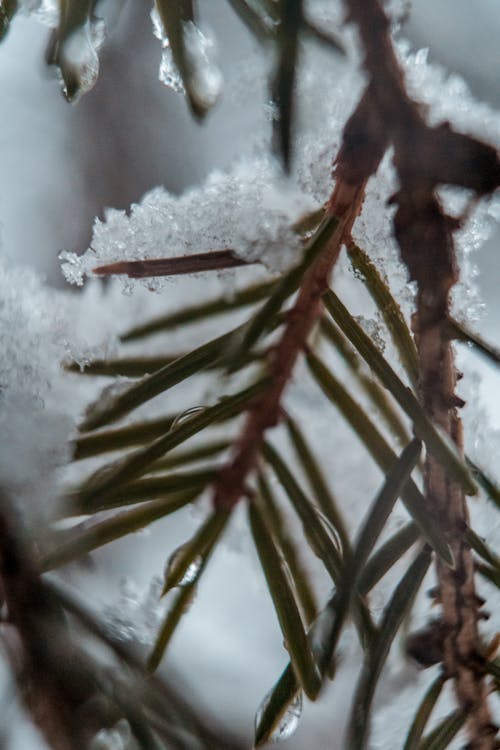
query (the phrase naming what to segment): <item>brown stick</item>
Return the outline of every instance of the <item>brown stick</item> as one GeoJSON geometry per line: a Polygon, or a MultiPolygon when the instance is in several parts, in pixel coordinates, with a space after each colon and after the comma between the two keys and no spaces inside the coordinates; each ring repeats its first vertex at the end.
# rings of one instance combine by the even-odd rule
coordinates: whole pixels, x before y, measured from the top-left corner
{"type": "Polygon", "coordinates": [[[232,250],[227,249],[170,258],[137,260],[133,261],[122,261],[97,267],[93,269],[94,274],[102,276],[119,275],[126,275],[131,278],[142,278],[181,275],[217,270],[222,270],[252,264],[240,257],[232,250]]]}
{"type": "Polygon", "coordinates": [[[220,473],[215,483],[213,501],[215,507],[232,508],[244,494],[246,478],[255,465],[266,430],[276,425],[280,417],[283,393],[291,379],[296,362],[321,311],[321,298],[328,285],[329,275],[338,257],[342,244],[349,239],[353,223],[360,211],[364,198],[367,179],[376,170],[386,148],[385,136],[372,137],[377,128],[366,126],[372,117],[369,102],[369,97],[366,93],[344,129],[343,142],[336,164],[336,186],[325,211],[338,221],[333,235],[323,252],[305,276],[295,304],[289,312],[283,335],[269,356],[270,387],[251,404],[233,459],[220,473]]]}
{"type": "MultiPolygon", "coordinates": [[[[470,187],[481,195],[492,190],[499,184],[499,159],[494,149],[469,137],[456,133],[446,124],[433,128],[427,126],[417,106],[406,94],[403,75],[391,44],[388,20],[378,0],[346,0],[350,20],[357,24],[365,51],[365,66],[371,78],[372,102],[394,145],[396,166],[401,186],[394,200],[398,206],[393,227],[411,278],[418,283],[417,310],[413,320],[419,356],[421,398],[428,413],[459,447],[463,448],[461,422],[456,408],[462,404],[455,394],[456,372],[446,323],[449,312],[450,292],[458,277],[453,239],[454,223],[445,215],[435,194],[435,188],[440,182],[470,187]]],[[[456,563],[454,570],[437,561],[444,640],[443,662],[447,675],[453,678],[458,702],[466,717],[471,750],[494,750],[496,729],[491,721],[484,675],[484,664],[477,624],[481,605],[475,591],[473,557],[463,535],[468,513],[464,495],[460,487],[447,476],[446,471],[432,456],[427,456],[425,481],[426,501],[440,519],[453,551],[456,563]]]]}
{"type": "Polygon", "coordinates": [[[8,650],[26,706],[52,750],[82,750],[86,745],[83,735],[85,728],[78,723],[77,710],[90,695],[93,687],[87,676],[76,672],[72,652],[63,633],[64,615],[55,602],[50,599],[40,582],[38,574],[30,558],[29,550],[21,545],[14,531],[11,512],[6,499],[0,495],[0,582],[2,594],[8,611],[9,624],[16,630],[17,637],[13,642],[18,648],[8,650]]]}

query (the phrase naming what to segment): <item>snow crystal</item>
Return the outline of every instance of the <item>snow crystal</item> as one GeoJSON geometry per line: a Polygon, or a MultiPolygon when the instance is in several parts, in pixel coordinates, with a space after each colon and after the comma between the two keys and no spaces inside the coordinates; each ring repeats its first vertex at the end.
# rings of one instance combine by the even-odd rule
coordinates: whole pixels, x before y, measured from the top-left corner
{"type": "Polygon", "coordinates": [[[66,328],[62,310],[52,303],[50,291],[44,287],[33,272],[18,269],[7,271],[0,261],[0,339],[2,343],[2,357],[0,361],[0,428],[2,435],[2,450],[0,454],[0,483],[14,496],[35,511],[43,512],[53,490],[53,470],[66,461],[68,436],[72,427],[70,412],[58,392],[60,381],[60,363],[67,351],[64,342],[69,332],[66,328]]]}
{"type": "Polygon", "coordinates": [[[159,71],[159,78],[168,88],[177,93],[185,93],[185,91],[180,74],[175,65],[169,39],[165,34],[157,8],[154,6],[151,12],[151,17],[154,35],[162,41],[162,56],[159,71]]]}
{"type": "MultiPolygon", "coordinates": [[[[158,187],[146,194],[140,204],[133,205],[128,217],[124,211],[109,209],[105,215],[105,221],[96,220],[91,247],[82,257],[64,252],[62,269],[68,281],[81,285],[84,275],[89,275],[96,266],[114,261],[147,258],[172,257],[214,250],[233,249],[249,262],[260,261],[274,270],[280,270],[298,258],[300,239],[291,228],[292,224],[315,205],[307,200],[297,191],[284,185],[278,170],[271,159],[263,158],[257,161],[242,161],[229,173],[213,172],[202,187],[190,190],[180,196],[175,196],[158,187]]],[[[152,286],[148,280],[145,285],[152,286]]]]}

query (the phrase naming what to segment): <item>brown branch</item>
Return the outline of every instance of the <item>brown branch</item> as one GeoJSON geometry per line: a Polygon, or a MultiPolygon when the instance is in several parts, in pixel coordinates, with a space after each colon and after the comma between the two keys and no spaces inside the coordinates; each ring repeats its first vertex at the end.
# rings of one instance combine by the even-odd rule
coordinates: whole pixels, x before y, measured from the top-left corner
{"type": "Polygon", "coordinates": [[[268,365],[271,385],[249,407],[245,423],[232,459],[221,471],[214,485],[213,504],[218,507],[231,509],[245,493],[246,479],[255,466],[265,433],[270,428],[278,423],[281,413],[281,403],[284,392],[292,377],[295,364],[307,341],[309,335],[321,312],[321,297],[328,287],[328,279],[343,244],[349,239],[353,223],[360,211],[364,198],[367,180],[376,170],[386,148],[386,138],[371,122],[372,112],[367,93],[345,126],[342,146],[336,162],[336,184],[325,212],[337,220],[337,226],[328,244],[305,276],[294,305],[288,312],[283,334],[276,346],[270,351],[268,365]]]}
{"type": "MultiPolygon", "coordinates": [[[[378,0],[345,0],[350,20],[356,23],[365,52],[365,67],[370,77],[372,105],[394,146],[394,160],[401,186],[393,200],[397,207],[394,223],[395,235],[411,279],[417,282],[417,309],[412,322],[418,348],[421,398],[428,413],[459,447],[463,447],[461,422],[457,410],[462,404],[455,394],[456,372],[447,324],[450,304],[450,292],[458,278],[453,237],[456,222],[446,216],[435,193],[436,186],[446,183],[473,189],[479,195],[489,193],[500,184],[500,163],[496,151],[491,147],[470,137],[454,132],[448,123],[433,128],[427,125],[418,106],[407,96],[403,76],[390,39],[389,22],[378,0]]],[[[440,519],[449,539],[456,562],[454,570],[437,561],[437,569],[442,609],[443,662],[447,675],[453,678],[459,705],[467,717],[470,750],[494,750],[496,728],[491,722],[478,627],[481,602],[475,593],[473,557],[462,533],[469,518],[464,495],[459,486],[449,478],[443,466],[430,455],[426,462],[425,488],[427,505],[440,519]]]]}
{"type": "Polygon", "coordinates": [[[170,258],[135,260],[137,261],[120,261],[94,268],[92,272],[99,276],[126,275],[130,278],[142,278],[191,274],[216,270],[218,271],[256,263],[257,261],[250,262],[239,256],[232,249],[227,249],[170,258]]]}
{"type": "Polygon", "coordinates": [[[5,498],[0,497],[0,582],[2,595],[8,612],[8,624],[15,629],[18,637],[12,643],[22,648],[7,648],[26,707],[52,750],[77,750],[86,747],[89,736],[83,737],[84,729],[81,725],[77,710],[93,692],[93,686],[85,674],[75,674],[74,654],[67,640],[61,636],[64,623],[64,615],[57,603],[48,596],[31,561],[29,551],[20,541],[14,530],[12,515],[5,498]]]}

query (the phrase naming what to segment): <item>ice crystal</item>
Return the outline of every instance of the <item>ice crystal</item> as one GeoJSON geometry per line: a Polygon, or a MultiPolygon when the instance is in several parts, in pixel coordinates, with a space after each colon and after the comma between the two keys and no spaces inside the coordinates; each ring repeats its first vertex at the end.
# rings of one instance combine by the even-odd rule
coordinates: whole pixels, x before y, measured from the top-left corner
{"type": "Polygon", "coordinates": [[[162,42],[162,54],[159,71],[159,78],[168,88],[177,93],[186,93],[179,72],[175,65],[169,39],[165,34],[157,8],[154,6],[151,12],[151,17],[154,35],[162,42]]]}

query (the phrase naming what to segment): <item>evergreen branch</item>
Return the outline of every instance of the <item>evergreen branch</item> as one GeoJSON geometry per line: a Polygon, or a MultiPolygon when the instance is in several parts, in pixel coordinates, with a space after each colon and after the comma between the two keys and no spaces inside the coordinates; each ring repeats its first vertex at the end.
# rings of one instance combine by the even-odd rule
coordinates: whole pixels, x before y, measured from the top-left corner
{"type": "Polygon", "coordinates": [[[312,504],[303,491],[279,454],[269,443],[264,443],[262,450],[262,455],[272,468],[284,489],[293,507],[301,521],[304,533],[312,550],[323,562],[334,583],[338,584],[341,576],[342,560],[340,553],[327,532],[312,504]]]}
{"type": "Polygon", "coordinates": [[[495,569],[496,569],[500,576],[500,558],[490,550],[488,546],[470,527],[466,527],[465,532],[465,540],[478,555],[495,569]]]}
{"type": "Polygon", "coordinates": [[[321,679],[304,628],[296,601],[292,590],[284,573],[280,556],[254,499],[249,505],[249,518],[253,538],[284,637],[294,670],[301,686],[309,697],[313,699],[318,695],[321,685],[321,679]]]}
{"type": "Polygon", "coordinates": [[[497,568],[494,568],[490,566],[480,563],[476,565],[476,567],[478,572],[487,580],[499,589],[500,589],[500,575],[497,568]]]}
{"type": "Polygon", "coordinates": [[[291,269],[278,283],[264,304],[252,318],[245,328],[243,336],[233,354],[232,367],[247,353],[266,329],[269,320],[277,314],[286,300],[298,289],[308,269],[326,249],[335,235],[338,225],[338,219],[329,212],[324,218],[307,244],[302,261],[291,269]]]}
{"type": "Polygon", "coordinates": [[[445,750],[449,745],[452,740],[464,725],[466,720],[465,716],[462,712],[457,710],[452,712],[440,722],[438,726],[426,737],[423,738],[418,750],[445,750]]]}
{"type": "Polygon", "coordinates": [[[204,558],[214,546],[226,527],[230,515],[227,511],[214,510],[190,540],[175,551],[168,562],[165,574],[165,581],[162,593],[162,597],[172,588],[181,584],[190,566],[199,558],[204,558]]]}
{"type": "MultiPolygon", "coordinates": [[[[181,353],[167,356],[132,357],[97,359],[81,365],[77,362],[71,362],[64,365],[67,371],[90,376],[124,377],[137,378],[152,374],[180,359],[184,359],[188,354],[181,353]]],[[[264,359],[265,355],[263,352],[250,352],[241,362],[242,368],[264,359]]],[[[216,361],[206,365],[206,370],[222,368],[224,363],[216,361]]]]}
{"type": "Polygon", "coordinates": [[[10,28],[11,22],[18,9],[18,0],[2,0],[0,6],[0,41],[3,41],[10,28]]]}
{"type": "Polygon", "coordinates": [[[330,290],[322,297],[327,310],[383,384],[392,394],[400,406],[412,420],[417,433],[425,443],[428,449],[456,481],[460,483],[466,492],[473,495],[477,493],[477,487],[464,460],[451,441],[442,434],[431,421],[420,404],[411,391],[401,380],[354,318],[348,311],[334,292],[330,290]]]}
{"type": "Polygon", "coordinates": [[[331,319],[323,317],[320,322],[320,331],[328,341],[332,344],[353,373],[361,386],[384,420],[391,433],[395,435],[401,444],[405,445],[411,437],[397,410],[390,401],[383,386],[377,380],[363,372],[361,359],[344,335],[331,319]]]}
{"type": "Polygon", "coordinates": [[[323,475],[312,450],[308,445],[297,423],[287,414],[285,423],[288,433],[298,458],[311,487],[318,506],[332,524],[341,541],[344,557],[349,553],[350,545],[347,530],[338,505],[323,475]]]}
{"type": "Polygon", "coordinates": [[[49,65],[55,65],[59,68],[63,82],[63,94],[68,102],[76,101],[85,87],[84,75],[80,66],[71,53],[71,45],[79,35],[84,33],[85,27],[89,22],[93,7],[93,0],[83,0],[79,2],[69,2],[61,3],[60,8],[58,26],[54,31],[50,40],[46,55],[46,60],[49,65]]]}
{"type": "Polygon", "coordinates": [[[188,450],[180,451],[173,451],[166,457],[157,461],[150,467],[150,471],[155,472],[167,470],[186,464],[194,463],[213,456],[226,450],[231,446],[230,440],[220,440],[205,443],[188,450]]]}
{"type": "Polygon", "coordinates": [[[364,285],[371,295],[381,314],[400,357],[403,366],[414,389],[418,388],[418,360],[416,348],[402,312],[398,304],[392,295],[388,284],[383,278],[375,265],[361,248],[354,244],[350,244],[347,248],[349,258],[354,269],[362,275],[364,285]]]}
{"type": "MultiPolygon", "coordinates": [[[[360,595],[365,596],[378,582],[385,574],[418,539],[418,532],[414,524],[410,524],[398,532],[376,552],[368,562],[360,578],[359,585],[360,595]]],[[[266,707],[263,712],[256,727],[255,744],[259,746],[267,742],[271,736],[274,728],[286,712],[287,708],[297,694],[299,687],[290,664],[285,669],[273,689],[266,707]]],[[[325,645],[331,642],[331,629],[335,621],[337,595],[335,593],[313,624],[308,633],[315,658],[323,672],[327,670],[331,662],[331,655],[325,645]]]]}
{"type": "MultiPolygon", "coordinates": [[[[69,657],[69,644],[62,623],[62,614],[56,602],[46,595],[31,556],[17,536],[12,520],[8,502],[2,493],[0,500],[0,573],[3,599],[9,613],[9,621],[16,630],[20,642],[22,670],[19,666],[19,653],[11,671],[19,682],[20,692],[28,711],[50,747],[60,750],[83,750],[84,745],[82,729],[75,721],[75,707],[86,693],[90,692],[86,673],[79,674],[73,658],[74,669],[70,670],[63,687],[60,667],[61,659],[69,657]],[[54,646],[54,633],[58,633],[57,654],[54,646]]],[[[6,654],[12,658],[15,654],[6,654]]]]}
{"type": "Polygon", "coordinates": [[[420,536],[418,527],[415,523],[410,522],[393,535],[372,554],[362,572],[359,581],[359,588],[361,592],[369,592],[401,558],[419,540],[420,536]]]}
{"type": "Polygon", "coordinates": [[[182,698],[173,686],[157,675],[146,674],[142,656],[137,652],[132,644],[125,642],[108,627],[60,581],[46,575],[40,582],[49,595],[55,598],[85,631],[117,656],[133,673],[135,683],[130,691],[136,701],[139,695],[144,704],[146,714],[160,735],[166,734],[173,747],[185,750],[185,745],[178,736],[181,732],[176,731],[175,723],[182,728],[182,732],[197,738],[207,748],[214,750],[219,747],[235,750],[242,750],[239,744],[227,736],[216,737],[208,726],[204,725],[198,716],[182,698]]]}
{"type": "Polygon", "coordinates": [[[213,512],[191,540],[183,545],[174,552],[169,561],[165,573],[165,583],[162,593],[163,597],[171,588],[176,586],[180,588],[157,635],[155,642],[147,660],[147,670],[151,672],[155,671],[159,665],[182,616],[185,614],[195,595],[197,584],[220,537],[229,519],[229,513],[213,512]],[[194,574],[190,575],[192,565],[195,569],[194,574]]]}
{"type": "Polygon", "coordinates": [[[162,418],[132,424],[122,427],[90,434],[79,435],[73,442],[74,448],[73,458],[75,461],[136,445],[140,445],[168,432],[178,415],[173,414],[162,418]]]}
{"type": "Polygon", "coordinates": [[[310,624],[317,616],[318,610],[313,589],[307,571],[301,562],[299,553],[292,536],[288,533],[286,519],[281,512],[272,490],[263,473],[261,471],[258,477],[258,489],[263,502],[260,510],[281,553],[288,568],[296,590],[299,605],[306,625],[310,624]]]}
{"type": "MultiPolygon", "coordinates": [[[[309,351],[306,361],[316,381],[329,400],[339,409],[358,437],[364,444],[381,470],[386,473],[397,458],[389,445],[361,408],[340,382],[325,366],[317,356],[309,351]]],[[[402,492],[401,499],[419,527],[424,537],[449,566],[453,566],[454,562],[448,543],[436,520],[425,506],[422,495],[411,478],[402,492]]]]}
{"type": "Polygon", "coordinates": [[[146,668],[151,672],[155,672],[159,666],[164,656],[170,642],[182,617],[187,612],[195,597],[197,588],[196,584],[200,577],[205,567],[205,560],[203,560],[197,572],[196,578],[192,583],[181,586],[177,592],[173,602],[158,632],[151,651],[148,656],[146,668]]]}
{"type": "MultiPolygon", "coordinates": [[[[355,268],[364,275],[367,286],[385,319],[386,312],[392,321],[391,325],[386,318],[386,324],[390,331],[394,327],[394,339],[399,336],[401,343],[398,348],[403,364],[407,358],[404,352],[412,359],[411,351],[415,349],[410,332],[400,311],[393,314],[394,309],[399,310],[396,302],[374,266],[363,251],[358,247],[351,245],[348,250],[351,260],[355,260],[355,268]]],[[[377,393],[372,384],[364,378],[359,370],[355,368],[355,362],[334,328],[325,318],[321,322],[322,331],[337,348],[347,363],[358,376],[361,384],[372,400],[376,404],[392,430],[401,438],[405,433],[404,428],[400,423],[396,415],[391,412],[389,404],[384,405],[382,394],[377,393]]],[[[465,461],[474,479],[486,492],[489,498],[500,507],[500,490],[495,484],[466,454],[465,461]]],[[[406,370],[411,382],[413,382],[411,363],[407,363],[406,370]]]]}
{"type": "Polygon", "coordinates": [[[251,405],[233,458],[220,474],[214,488],[213,502],[216,507],[232,507],[243,496],[246,478],[255,466],[266,431],[277,424],[281,415],[281,400],[291,377],[297,360],[320,314],[320,300],[327,287],[329,275],[339,255],[342,244],[350,233],[364,198],[367,175],[377,167],[385,149],[385,139],[366,138],[361,149],[352,150],[352,140],[365,132],[365,97],[344,128],[343,143],[337,159],[337,181],[322,222],[306,248],[303,261],[283,278],[267,302],[252,320],[243,338],[244,346],[235,352],[233,361],[257,340],[268,317],[278,311],[285,300],[300,286],[300,290],[292,307],[288,312],[282,336],[270,353],[268,368],[271,384],[251,405]]]}
{"type": "MultiPolygon", "coordinates": [[[[366,379],[356,366],[356,361],[352,356],[330,321],[322,318],[321,323],[322,331],[338,350],[346,362],[357,375],[363,388],[378,407],[392,431],[402,439],[406,432],[398,417],[392,410],[388,401],[384,405],[383,392],[377,392],[372,381],[366,379]]],[[[372,263],[373,272],[369,268],[368,264],[371,263],[363,251],[356,247],[356,268],[365,275],[367,285],[382,314],[398,306],[388,288],[382,293],[378,288],[380,283],[383,287],[384,283],[372,263]]],[[[474,479],[486,492],[489,498],[500,507],[500,490],[490,478],[465,454],[465,461],[474,479]]],[[[402,315],[390,313],[397,335],[405,342],[404,347],[410,351],[414,347],[410,332],[402,315]]],[[[406,370],[411,382],[412,378],[410,366],[407,365],[406,370]]],[[[405,358],[400,345],[399,350],[403,363],[405,358]]],[[[350,255],[354,246],[351,245],[349,251],[350,255]]],[[[389,326],[387,319],[385,323],[389,326]]]]}
{"type": "Polygon", "coordinates": [[[131,510],[120,512],[86,527],[73,529],[54,535],[53,548],[41,553],[39,565],[42,570],[49,570],[76,560],[93,551],[111,542],[136,532],[193,501],[199,493],[199,489],[187,491],[170,497],[146,502],[131,510]]]}
{"type": "MultiPolygon", "coordinates": [[[[495,149],[469,136],[455,132],[448,123],[430,127],[425,121],[422,109],[407,96],[403,72],[390,38],[390,23],[379,0],[344,0],[350,19],[356,24],[364,50],[363,63],[369,78],[371,91],[372,123],[389,138],[394,148],[394,162],[398,175],[399,189],[395,197],[394,232],[411,280],[417,283],[417,308],[412,320],[413,329],[416,334],[419,359],[419,381],[423,406],[431,421],[442,429],[461,451],[463,441],[461,422],[457,410],[462,404],[455,394],[457,376],[450,343],[448,322],[451,292],[458,278],[453,235],[454,222],[444,213],[435,188],[443,183],[471,189],[479,196],[488,195],[500,185],[500,159],[495,149]]],[[[453,675],[460,716],[466,717],[470,744],[479,750],[494,750],[496,729],[492,724],[484,675],[474,658],[480,649],[478,624],[481,601],[475,594],[473,555],[458,529],[468,522],[468,513],[462,485],[450,480],[448,472],[434,455],[429,455],[426,463],[425,488],[427,506],[437,510],[450,537],[456,568],[453,572],[438,559],[437,566],[444,631],[443,663],[447,673],[453,675]]]]}
{"type": "Polygon", "coordinates": [[[498,659],[493,661],[487,660],[485,666],[487,671],[494,679],[497,691],[500,690],[500,662],[498,659]]]}
{"type": "MultiPolygon", "coordinates": [[[[336,587],[341,589],[347,568],[351,565],[350,557],[343,561],[339,552],[333,543],[314,507],[306,496],[281,457],[270,444],[265,443],[262,450],[263,456],[269,463],[284,489],[302,523],[305,535],[312,550],[323,562],[336,587]]],[[[355,621],[360,633],[361,643],[366,644],[370,639],[374,628],[370,614],[361,596],[356,596],[354,609],[355,621]]]]}
{"type": "Polygon", "coordinates": [[[358,536],[351,558],[343,573],[338,585],[338,598],[336,606],[336,621],[331,633],[330,652],[334,653],[335,645],[359,587],[359,581],[363,573],[363,568],[381,533],[392,509],[407,481],[419,457],[421,450],[421,442],[414,439],[404,450],[399,458],[386,475],[384,484],[371,508],[358,536]]]}
{"type": "Polygon", "coordinates": [[[469,344],[475,349],[481,353],[491,362],[496,365],[500,364],[500,350],[487,343],[483,338],[469,329],[462,323],[454,319],[448,318],[448,324],[451,334],[458,340],[469,344]]]}
{"type": "MultiPolygon", "coordinates": [[[[359,583],[365,563],[378,538],[397,499],[419,457],[421,449],[421,442],[415,439],[404,450],[400,458],[388,473],[384,485],[373,504],[358,536],[351,558],[345,566],[342,575],[339,579],[333,619],[330,625],[328,636],[325,640],[325,647],[329,664],[334,657],[340,635],[350,610],[359,594],[359,583]]],[[[382,629],[379,634],[372,634],[370,645],[366,650],[367,654],[377,647],[378,638],[382,637],[382,629]]]]}
{"type": "Polygon", "coordinates": [[[63,510],[65,517],[92,514],[102,511],[146,501],[152,499],[160,499],[185,489],[196,489],[200,492],[208,484],[213,480],[217,472],[217,466],[205,469],[184,473],[157,475],[133,481],[118,488],[114,495],[109,495],[105,501],[101,502],[89,501],[85,494],[81,495],[78,491],[69,494],[63,510]]]}
{"type": "Polygon", "coordinates": [[[216,404],[195,415],[190,419],[172,428],[164,435],[159,437],[152,443],[129,454],[124,458],[107,465],[100,469],[88,479],[80,489],[82,500],[98,502],[110,497],[114,497],[119,487],[131,480],[146,472],[156,461],[194,435],[217,421],[240,412],[242,407],[253,399],[267,387],[268,379],[262,379],[249,387],[231,396],[226,397],[216,404]]]}
{"type": "MultiPolygon", "coordinates": [[[[101,398],[87,409],[86,416],[80,427],[84,431],[96,429],[116,420],[193,375],[214,364],[226,353],[232,342],[236,340],[242,329],[242,325],[194,349],[187,354],[134,384],[115,396],[108,399],[101,398]]],[[[269,320],[266,327],[269,327],[269,320]]]]}
{"type": "Polygon", "coordinates": [[[493,501],[499,509],[500,507],[500,489],[492,479],[488,477],[484,471],[474,462],[468,457],[465,458],[471,471],[477,482],[485,491],[489,499],[493,501]]]}
{"type": "Polygon", "coordinates": [[[365,655],[365,660],[354,697],[348,732],[348,747],[352,750],[363,750],[366,746],[371,706],[378,680],[395,636],[399,628],[410,608],[431,562],[430,548],[425,547],[418,555],[397,586],[391,598],[385,607],[377,636],[372,648],[365,655]]]}
{"type": "Polygon", "coordinates": [[[318,208],[304,214],[295,221],[291,228],[294,232],[302,237],[308,235],[316,230],[322,221],[324,217],[327,204],[324,204],[318,208]]]}
{"type": "Polygon", "coordinates": [[[404,744],[403,750],[420,750],[421,742],[420,742],[431,714],[441,693],[444,683],[443,675],[439,675],[430,686],[426,692],[421,702],[413,720],[404,744]]]}
{"type": "MultiPolygon", "coordinates": [[[[75,461],[137,445],[142,445],[170,431],[175,421],[179,419],[180,414],[174,414],[166,417],[132,424],[122,427],[79,436],[74,442],[74,451],[73,460],[75,461]]],[[[173,452],[169,457],[156,461],[150,470],[155,471],[164,469],[211,455],[228,447],[227,441],[220,441],[193,448],[183,452],[173,452]]],[[[218,420],[217,424],[234,419],[239,414],[239,410],[235,408],[234,413],[230,413],[218,420]]]]}
{"type": "Polygon", "coordinates": [[[188,50],[185,37],[185,29],[188,23],[194,23],[194,13],[193,0],[179,0],[173,3],[168,0],[154,0],[166,34],[169,40],[172,51],[173,59],[182,79],[190,109],[195,118],[202,120],[213,102],[209,101],[197,85],[197,78],[195,64],[188,50]]]}
{"type": "Polygon", "coordinates": [[[225,314],[233,310],[253,304],[267,297],[276,287],[278,281],[272,280],[250,286],[235,292],[230,296],[225,296],[212,300],[183,308],[156,318],[133,328],[121,335],[120,340],[124,342],[146,337],[156,333],[165,331],[214,316],[225,314]]]}
{"type": "Polygon", "coordinates": [[[290,169],[292,141],[292,123],[294,115],[294,91],[296,71],[299,48],[299,34],[303,24],[303,0],[278,0],[279,17],[276,31],[277,65],[272,86],[272,96],[278,112],[278,116],[274,123],[275,129],[274,133],[278,151],[282,159],[284,167],[287,173],[290,169]]]}

